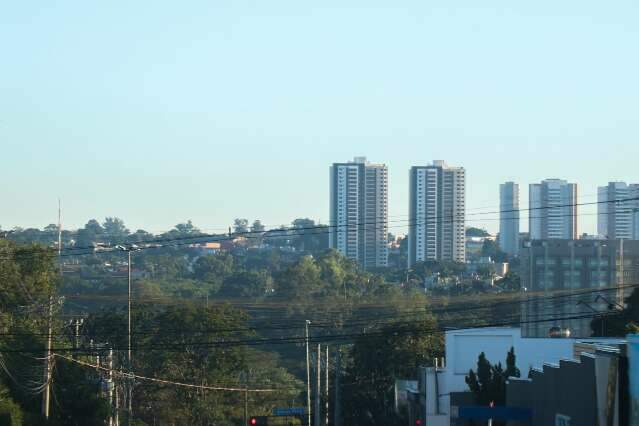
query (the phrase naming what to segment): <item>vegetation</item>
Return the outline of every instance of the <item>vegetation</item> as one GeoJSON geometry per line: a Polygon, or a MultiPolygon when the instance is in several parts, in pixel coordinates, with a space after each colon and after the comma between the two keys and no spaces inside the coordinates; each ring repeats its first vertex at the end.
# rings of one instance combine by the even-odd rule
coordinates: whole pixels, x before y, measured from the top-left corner
{"type": "Polygon", "coordinates": [[[505,371],[500,363],[492,365],[483,352],[478,357],[477,367],[476,371],[471,370],[465,380],[470,390],[475,396],[477,404],[484,406],[488,406],[492,404],[499,406],[505,405],[506,399],[506,382],[509,377],[521,377],[520,370],[516,367],[516,359],[513,347],[507,354],[506,367],[505,371]]]}
{"type": "MultiPolygon", "coordinates": [[[[328,249],[325,228],[308,219],[296,219],[291,226],[267,232],[259,220],[237,219],[230,233],[219,237],[229,243],[223,248],[207,249],[197,243],[215,240],[187,221],[158,236],[142,230],[130,232],[120,218],[106,218],[102,223],[91,219],[80,231],[62,233],[64,247],[74,247],[72,256],[64,257],[62,280],[56,264],[57,233],[54,224],[42,230],[15,230],[10,236],[13,241],[0,240],[0,325],[7,334],[0,340],[1,360],[15,376],[0,373],[0,420],[41,424],[40,413],[46,314],[50,294],[55,300],[55,319],[62,314],[85,318],[79,334],[58,319],[54,323],[55,346],[60,356],[55,359],[51,424],[102,424],[113,411],[103,388],[109,383],[108,363],[113,362],[115,392],[121,397],[119,415],[125,421],[124,390],[130,381],[116,371],[128,371],[126,305],[128,265],[126,252],[112,249],[118,245],[138,245],[143,250],[132,252],[133,302],[133,370],[140,376],[196,386],[190,387],[137,379],[134,390],[134,424],[202,424],[235,425],[243,422],[244,387],[273,389],[270,393],[247,395],[251,415],[268,414],[276,405],[305,406],[305,348],[300,344],[307,319],[311,321],[310,334],[335,348],[340,344],[344,368],[342,379],[343,424],[393,425],[404,420],[393,411],[392,394],[394,379],[415,377],[420,366],[432,364],[432,359],[443,354],[442,334],[437,330],[462,314],[429,312],[424,280],[437,275],[445,284],[435,293],[443,307],[452,295],[468,296],[468,306],[480,302],[484,288],[462,284],[459,279],[467,274],[466,265],[450,262],[424,262],[405,270],[406,238],[400,241],[396,267],[364,272],[356,263],[328,249]],[[158,241],[179,240],[179,245],[156,246],[158,241]],[[104,370],[86,367],[100,362],[104,370]],[[212,387],[237,389],[232,391],[204,389],[212,387]],[[353,338],[336,339],[339,334],[353,338]]],[[[510,316],[518,305],[506,304],[490,311],[482,321],[510,316]]],[[[515,287],[516,276],[507,276],[501,288],[515,287]]]]}

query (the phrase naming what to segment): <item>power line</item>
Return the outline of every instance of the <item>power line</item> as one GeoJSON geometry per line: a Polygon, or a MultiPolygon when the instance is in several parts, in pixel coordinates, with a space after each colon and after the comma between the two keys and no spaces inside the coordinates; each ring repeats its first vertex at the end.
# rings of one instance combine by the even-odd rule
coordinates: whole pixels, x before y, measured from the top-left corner
{"type": "Polygon", "coordinates": [[[136,374],[108,368],[78,360],[70,357],[59,354],[52,354],[56,357],[87,367],[93,368],[114,374],[129,379],[135,379],[168,385],[195,389],[215,391],[240,392],[259,393],[268,393],[292,390],[298,390],[293,388],[271,389],[260,389],[238,388],[233,388],[217,386],[199,385],[179,382],[163,379],[147,377],[136,374]]]}
{"type": "MultiPolygon", "coordinates": [[[[339,328],[348,328],[357,327],[363,324],[368,325],[371,320],[395,320],[406,317],[413,317],[421,315],[448,314],[493,309],[504,305],[547,302],[563,299],[570,299],[592,294],[611,292],[621,290],[637,288],[639,284],[628,284],[620,286],[610,286],[573,292],[565,289],[554,290],[556,294],[548,295],[544,292],[530,293],[509,293],[510,298],[489,304],[480,304],[468,307],[468,302],[457,301],[446,306],[438,307],[427,306],[413,311],[401,311],[397,313],[384,316],[378,312],[368,315],[357,315],[353,320],[343,322],[339,328]],[[539,297],[534,297],[534,294],[544,294],[539,297]],[[527,298],[522,298],[523,294],[527,298]]],[[[235,328],[197,329],[164,329],[157,328],[150,331],[133,331],[132,335],[145,336],[154,336],[160,334],[209,334],[243,332],[242,333],[270,330],[301,330],[304,325],[291,325],[289,320],[287,325],[251,326],[235,328]]],[[[88,332],[80,333],[81,336],[90,336],[104,340],[108,337],[118,337],[127,335],[117,332],[99,334],[88,332]]],[[[315,320],[311,327],[320,329],[335,328],[335,324],[330,322],[319,322],[315,320]]],[[[0,336],[7,336],[46,335],[46,333],[0,333],[0,336]]],[[[387,305],[374,304],[369,308],[390,307],[395,307],[391,304],[387,305]]],[[[324,314],[338,313],[344,311],[338,308],[334,312],[322,310],[324,314]]],[[[69,333],[53,333],[57,336],[65,336],[69,333]]]]}
{"type": "MultiPolygon", "coordinates": [[[[206,234],[149,240],[137,242],[133,244],[151,244],[153,245],[139,247],[140,250],[146,250],[195,244],[199,242],[216,242],[229,241],[241,237],[248,239],[261,238],[276,238],[293,236],[327,234],[333,232],[348,232],[348,228],[369,226],[399,222],[410,222],[402,227],[411,227],[418,226],[432,220],[438,223],[445,223],[468,222],[467,216],[471,216],[529,211],[538,211],[556,209],[566,207],[572,207],[616,203],[639,200],[639,197],[581,203],[563,204],[522,209],[511,209],[496,211],[467,214],[460,212],[457,218],[448,219],[447,216],[431,216],[417,221],[405,220],[356,223],[349,223],[342,225],[322,225],[307,227],[294,227],[275,229],[264,231],[249,231],[227,235],[206,234]],[[345,227],[347,231],[334,231],[345,227]],[[307,233],[304,231],[321,231],[307,233]]],[[[111,248],[96,251],[94,246],[74,247],[65,249],[60,256],[62,257],[109,253],[113,253],[117,249],[111,248]]],[[[544,218],[571,217],[576,215],[569,214],[565,215],[559,215],[543,216],[544,218]]],[[[519,218],[503,218],[507,220],[522,220],[519,218]]],[[[612,212],[603,212],[600,214],[612,214],[612,212]]],[[[12,258],[0,258],[0,260],[9,260],[12,258]]],[[[586,214],[575,214],[580,217],[586,214]]],[[[20,255],[21,258],[27,255],[20,255]]],[[[14,254],[14,258],[19,257],[14,254]]]]}
{"type": "MultiPolygon", "coordinates": [[[[186,347],[195,348],[222,348],[248,346],[294,344],[299,345],[306,341],[304,336],[295,337],[264,339],[251,339],[228,341],[206,342],[188,342],[180,344],[169,344],[161,345],[155,344],[147,346],[141,345],[130,349],[140,351],[161,350],[171,352],[184,352],[186,347]]],[[[390,324],[394,327],[377,332],[329,334],[310,337],[309,343],[349,341],[362,337],[380,337],[391,334],[395,335],[411,333],[424,334],[440,333],[453,330],[452,326],[440,326],[429,329],[421,329],[406,327],[411,323],[390,324]]],[[[598,318],[619,315],[619,311],[612,312],[600,312],[560,317],[544,318],[524,321],[500,322],[485,324],[471,324],[473,328],[489,328],[511,326],[579,319],[598,318]]],[[[65,348],[61,347],[52,350],[58,352],[86,353],[85,350],[74,348],[65,348]]],[[[32,353],[26,349],[0,349],[0,353],[32,353]]],[[[129,348],[112,347],[116,350],[128,350],[129,348]]],[[[453,329],[462,329],[468,326],[458,326],[453,329]]],[[[476,320],[476,316],[472,316],[472,320],[476,320]]]]}

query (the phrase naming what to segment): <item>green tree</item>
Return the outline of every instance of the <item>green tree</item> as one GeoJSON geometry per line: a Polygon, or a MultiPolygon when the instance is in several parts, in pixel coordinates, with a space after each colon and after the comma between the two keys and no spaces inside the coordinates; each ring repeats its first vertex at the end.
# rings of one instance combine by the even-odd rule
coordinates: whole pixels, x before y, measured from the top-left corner
{"type": "Polygon", "coordinates": [[[497,242],[489,239],[485,239],[482,247],[481,254],[484,257],[489,257],[496,262],[508,262],[508,255],[501,250],[497,242]]]}
{"type": "Polygon", "coordinates": [[[487,237],[491,235],[484,229],[474,227],[470,227],[466,229],[466,236],[469,237],[487,237]]]}
{"type": "Polygon", "coordinates": [[[501,364],[492,365],[486,357],[484,351],[479,355],[478,359],[476,372],[471,369],[465,380],[471,392],[475,394],[476,401],[480,405],[487,406],[492,403],[498,405],[504,405],[506,398],[506,380],[510,377],[520,377],[520,372],[516,365],[516,358],[513,347],[507,354],[507,365],[505,371],[501,364]]]}
{"type": "Polygon", "coordinates": [[[236,218],[234,221],[234,232],[239,234],[246,233],[248,232],[249,228],[249,223],[248,219],[242,218],[236,218]]]}
{"type": "Polygon", "coordinates": [[[265,231],[265,227],[260,220],[256,219],[251,226],[251,232],[256,233],[263,232],[265,231]]]}
{"type": "Polygon", "coordinates": [[[299,298],[304,299],[309,298],[321,290],[323,286],[320,273],[322,272],[319,267],[311,256],[304,256],[297,262],[291,266],[279,276],[276,287],[276,292],[277,296],[285,298],[299,298]]]}
{"type": "Polygon", "coordinates": [[[218,254],[199,257],[193,266],[193,277],[198,280],[204,281],[208,283],[211,289],[212,294],[217,292],[222,286],[225,280],[233,274],[234,270],[234,258],[232,255],[225,253],[220,253],[218,254]]]}
{"type": "Polygon", "coordinates": [[[131,233],[124,224],[123,220],[116,217],[106,217],[105,221],[102,225],[104,237],[105,241],[106,241],[114,245],[123,243],[127,240],[127,236],[131,233]]]}
{"type": "Polygon", "coordinates": [[[274,287],[274,282],[272,276],[266,271],[244,271],[237,272],[225,279],[219,294],[225,297],[263,297],[272,291],[274,287]]]}
{"type": "Polygon", "coordinates": [[[417,377],[420,366],[432,365],[434,358],[441,355],[443,347],[442,335],[436,332],[436,322],[432,317],[427,316],[422,319],[410,323],[400,322],[367,329],[365,334],[357,338],[351,351],[345,377],[349,392],[344,392],[344,424],[353,425],[381,425],[388,426],[398,424],[400,420],[394,412],[394,388],[395,380],[417,377]]]}

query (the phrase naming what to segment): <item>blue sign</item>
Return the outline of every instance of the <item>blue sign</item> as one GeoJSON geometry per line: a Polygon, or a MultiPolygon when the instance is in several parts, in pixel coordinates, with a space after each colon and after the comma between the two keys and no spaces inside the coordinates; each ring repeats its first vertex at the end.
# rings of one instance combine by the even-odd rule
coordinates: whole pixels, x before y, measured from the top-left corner
{"type": "Polygon", "coordinates": [[[304,415],[306,411],[305,408],[295,407],[291,407],[293,408],[277,408],[273,409],[273,415],[276,416],[280,417],[291,416],[297,416],[304,415]]]}
{"type": "Polygon", "coordinates": [[[471,407],[459,407],[459,417],[464,419],[483,420],[487,420],[491,419],[496,420],[527,420],[532,418],[532,410],[526,408],[510,407],[498,406],[493,408],[489,407],[469,406],[471,407]]]}

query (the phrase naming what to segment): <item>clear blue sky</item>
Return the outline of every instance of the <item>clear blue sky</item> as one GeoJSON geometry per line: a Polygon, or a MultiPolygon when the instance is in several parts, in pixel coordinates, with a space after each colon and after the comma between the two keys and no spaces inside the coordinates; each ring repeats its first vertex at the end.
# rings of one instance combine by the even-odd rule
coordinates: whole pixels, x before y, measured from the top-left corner
{"type": "MultiPolygon", "coordinates": [[[[228,226],[235,217],[259,218],[268,225],[279,225],[299,216],[328,220],[328,165],[360,155],[388,164],[390,172],[390,215],[402,219],[407,213],[408,167],[440,159],[468,168],[468,208],[497,206],[499,182],[512,179],[522,184],[525,205],[528,183],[555,176],[579,182],[581,194],[590,195],[610,179],[639,182],[639,4],[636,0],[600,1],[394,1],[217,1],[3,2],[0,11],[0,226],[43,226],[56,220],[57,196],[63,199],[66,226],[82,226],[90,217],[121,216],[129,227],[160,231],[187,219],[206,229],[228,226]]],[[[581,231],[594,232],[594,216],[583,217],[581,231]]],[[[496,231],[496,221],[475,223],[496,231]]]]}

